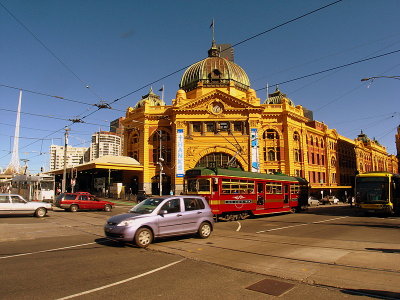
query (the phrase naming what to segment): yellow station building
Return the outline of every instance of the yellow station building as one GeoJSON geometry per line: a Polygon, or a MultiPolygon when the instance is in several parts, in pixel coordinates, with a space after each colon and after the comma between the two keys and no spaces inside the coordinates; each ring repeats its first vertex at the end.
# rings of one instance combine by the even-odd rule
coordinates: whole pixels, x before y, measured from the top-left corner
{"type": "Polygon", "coordinates": [[[265,100],[260,99],[254,90],[250,88],[250,81],[245,71],[235,63],[220,56],[219,50],[214,41],[208,52],[208,57],[192,65],[183,73],[176,96],[171,105],[166,105],[162,99],[151,90],[134,106],[128,108],[125,118],[121,118],[124,138],[124,155],[136,159],[143,167],[143,171],[135,174],[133,178],[123,178],[124,185],[130,185],[132,180],[138,183],[138,188],[150,194],[159,194],[159,183],[161,177],[163,194],[173,193],[178,194],[183,191],[183,177],[185,170],[198,166],[236,166],[247,171],[267,173],[280,172],[288,175],[305,177],[315,192],[330,190],[337,191],[352,187],[356,172],[381,171],[398,172],[398,158],[387,153],[386,148],[362,133],[354,140],[340,135],[335,129],[331,129],[323,122],[313,120],[308,110],[296,104],[278,89],[265,100]]]}

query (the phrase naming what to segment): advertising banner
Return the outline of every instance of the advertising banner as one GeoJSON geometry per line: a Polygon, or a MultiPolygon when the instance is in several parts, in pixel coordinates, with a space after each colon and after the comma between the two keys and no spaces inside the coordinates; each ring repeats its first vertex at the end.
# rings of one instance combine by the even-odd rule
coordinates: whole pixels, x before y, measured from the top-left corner
{"type": "Polygon", "coordinates": [[[184,130],[182,129],[177,129],[176,152],[176,177],[184,177],[184,130]]]}

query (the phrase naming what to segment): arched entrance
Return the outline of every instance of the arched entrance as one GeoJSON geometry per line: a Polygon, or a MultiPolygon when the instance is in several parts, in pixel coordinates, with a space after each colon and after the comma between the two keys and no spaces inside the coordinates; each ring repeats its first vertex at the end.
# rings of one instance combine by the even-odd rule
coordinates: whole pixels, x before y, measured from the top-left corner
{"type": "Polygon", "coordinates": [[[232,167],[239,168],[243,170],[243,166],[231,155],[226,153],[220,152],[214,152],[206,155],[201,158],[200,159],[197,163],[195,167],[221,167],[219,168],[232,167]]]}

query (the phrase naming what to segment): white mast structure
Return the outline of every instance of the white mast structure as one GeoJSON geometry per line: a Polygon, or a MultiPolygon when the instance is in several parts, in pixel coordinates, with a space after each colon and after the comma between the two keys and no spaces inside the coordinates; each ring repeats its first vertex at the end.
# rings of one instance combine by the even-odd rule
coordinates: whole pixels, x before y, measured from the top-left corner
{"type": "Polygon", "coordinates": [[[19,142],[20,120],[21,104],[22,100],[22,90],[20,90],[17,114],[15,129],[14,138],[11,160],[9,164],[4,173],[7,174],[16,174],[20,173],[20,169],[19,150],[19,142]]]}

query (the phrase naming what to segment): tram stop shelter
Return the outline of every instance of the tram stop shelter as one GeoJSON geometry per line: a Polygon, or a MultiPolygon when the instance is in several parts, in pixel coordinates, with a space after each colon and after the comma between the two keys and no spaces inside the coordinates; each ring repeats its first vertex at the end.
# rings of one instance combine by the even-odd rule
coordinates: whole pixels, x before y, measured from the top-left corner
{"type": "MultiPolygon", "coordinates": [[[[66,167],[66,189],[68,192],[79,191],[85,191],[100,196],[111,195],[117,198],[122,197],[124,193],[128,194],[137,194],[139,187],[139,183],[143,177],[143,166],[136,160],[130,157],[124,156],[115,156],[107,155],[91,161],[71,167],[66,167]]],[[[56,188],[61,188],[62,184],[64,169],[59,169],[48,172],[55,175],[56,188]]]]}

